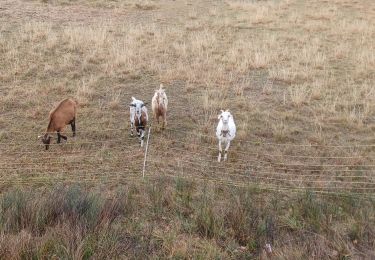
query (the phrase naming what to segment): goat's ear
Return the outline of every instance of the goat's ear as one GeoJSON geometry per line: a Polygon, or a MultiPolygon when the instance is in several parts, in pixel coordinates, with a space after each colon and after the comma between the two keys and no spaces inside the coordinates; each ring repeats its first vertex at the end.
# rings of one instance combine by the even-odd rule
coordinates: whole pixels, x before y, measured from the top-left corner
{"type": "Polygon", "coordinates": [[[224,110],[220,110],[222,114],[223,112],[224,114],[224,110]]]}
{"type": "Polygon", "coordinates": [[[135,102],[136,98],[132,96],[132,98],[131,96],[133,102],[134,100],[135,102]]]}
{"type": "Polygon", "coordinates": [[[218,119],[219,119],[223,116],[221,115],[222,114],[218,115],[218,119]]]}

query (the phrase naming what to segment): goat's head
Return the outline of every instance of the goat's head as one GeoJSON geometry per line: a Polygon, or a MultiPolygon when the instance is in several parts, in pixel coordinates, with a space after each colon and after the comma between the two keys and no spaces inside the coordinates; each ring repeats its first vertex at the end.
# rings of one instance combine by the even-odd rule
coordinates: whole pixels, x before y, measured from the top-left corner
{"type": "Polygon", "coordinates": [[[40,137],[43,143],[44,145],[45,143],[45,149],[47,150],[49,149],[49,145],[51,141],[51,137],[52,138],[47,132],[46,134],[42,136],[38,136],[39,139],[40,137]]]}
{"type": "Polygon", "coordinates": [[[148,104],[140,100],[136,100],[133,96],[132,99],[132,104],[131,102],[130,107],[134,107],[135,109],[135,113],[138,118],[140,118],[142,113],[142,108],[146,105],[148,104]]]}
{"type": "Polygon", "coordinates": [[[155,91],[156,94],[159,101],[159,102],[161,101],[165,101],[166,97],[166,96],[163,84],[160,84],[160,88],[156,90],[155,91]]]}
{"type": "Polygon", "coordinates": [[[221,110],[221,114],[218,117],[219,120],[222,120],[223,123],[226,124],[230,121],[229,120],[232,116],[230,112],[228,111],[230,110],[223,111],[225,110],[221,110]]]}

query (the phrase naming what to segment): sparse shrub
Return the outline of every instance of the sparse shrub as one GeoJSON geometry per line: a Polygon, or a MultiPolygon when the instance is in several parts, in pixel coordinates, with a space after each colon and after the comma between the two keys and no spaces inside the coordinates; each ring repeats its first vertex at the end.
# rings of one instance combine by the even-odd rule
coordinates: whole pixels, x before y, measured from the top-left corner
{"type": "Polygon", "coordinates": [[[93,89],[92,88],[93,80],[92,78],[88,81],[90,82],[86,82],[85,80],[82,80],[82,84],[79,85],[77,89],[76,96],[77,99],[80,106],[85,106],[89,105],[94,93],[93,89]]]}
{"type": "Polygon", "coordinates": [[[32,218],[32,205],[29,204],[31,199],[28,194],[17,189],[18,190],[13,190],[3,195],[0,202],[0,214],[1,232],[19,232],[30,225],[32,218]]]}
{"type": "Polygon", "coordinates": [[[131,185],[119,190],[111,196],[87,191],[79,186],[57,186],[49,190],[42,191],[12,190],[3,194],[0,200],[1,215],[0,258],[51,258],[106,259],[121,258],[125,255],[137,258],[144,258],[152,254],[159,257],[205,258],[210,257],[246,259],[262,254],[265,243],[272,243],[275,251],[280,253],[278,245],[283,243],[284,236],[297,237],[302,255],[308,256],[312,253],[324,258],[326,250],[334,251],[343,256],[348,255],[350,251],[346,246],[347,241],[362,249],[372,247],[375,235],[373,214],[375,209],[374,201],[350,196],[333,198],[318,197],[311,193],[293,195],[285,198],[277,193],[263,193],[256,189],[214,187],[206,184],[202,189],[195,189],[195,183],[183,180],[172,181],[162,178],[153,183],[144,183],[144,187],[131,185]],[[321,237],[332,240],[331,244],[321,244],[321,237]],[[345,227],[338,230],[339,225],[345,227]]]}
{"type": "Polygon", "coordinates": [[[324,214],[324,209],[323,209],[326,205],[317,199],[315,197],[312,193],[308,192],[307,192],[305,197],[304,198],[300,200],[301,206],[301,213],[302,217],[303,217],[311,223],[311,228],[315,231],[319,231],[321,227],[321,225],[324,225],[323,218],[325,217],[324,214]]]}
{"type": "Polygon", "coordinates": [[[156,184],[152,185],[149,186],[148,192],[149,198],[151,202],[152,210],[155,215],[155,217],[159,217],[168,213],[170,208],[173,208],[174,200],[172,197],[172,192],[166,184],[162,182],[156,182],[156,184]],[[166,192],[166,190],[168,190],[171,192],[166,192]]]}
{"type": "Polygon", "coordinates": [[[156,8],[157,8],[157,4],[156,6],[154,2],[148,0],[144,1],[139,1],[137,0],[136,3],[134,3],[135,8],[143,10],[152,10],[156,8]]]}
{"type": "MultiPolygon", "coordinates": [[[[0,131],[0,141],[5,141],[8,137],[8,136],[7,132],[3,131],[0,131]]],[[[1,120],[0,122],[1,124],[1,120]]]]}
{"type": "Polygon", "coordinates": [[[223,227],[223,221],[222,216],[219,215],[217,211],[215,211],[215,206],[212,191],[204,191],[204,192],[199,199],[198,207],[196,210],[196,214],[195,219],[197,232],[202,236],[208,238],[217,238],[221,236],[223,227]]]}
{"type": "Polygon", "coordinates": [[[272,125],[272,131],[274,138],[278,141],[284,141],[287,139],[288,135],[288,126],[282,121],[278,121],[280,122],[274,123],[272,125]]]}
{"type": "Polygon", "coordinates": [[[253,239],[255,238],[258,225],[260,221],[260,217],[254,206],[252,198],[250,193],[245,193],[245,195],[242,191],[239,195],[232,195],[228,206],[227,213],[225,219],[226,225],[233,230],[235,240],[242,246],[245,246],[249,244],[253,244],[253,239]]]}
{"type": "Polygon", "coordinates": [[[176,194],[177,198],[176,203],[180,207],[177,207],[177,211],[184,217],[188,217],[192,212],[193,210],[192,205],[192,183],[181,178],[176,179],[176,194]]]}
{"type": "Polygon", "coordinates": [[[296,85],[289,88],[289,92],[292,104],[297,107],[299,107],[305,104],[308,104],[311,95],[311,91],[308,85],[296,85]]]}

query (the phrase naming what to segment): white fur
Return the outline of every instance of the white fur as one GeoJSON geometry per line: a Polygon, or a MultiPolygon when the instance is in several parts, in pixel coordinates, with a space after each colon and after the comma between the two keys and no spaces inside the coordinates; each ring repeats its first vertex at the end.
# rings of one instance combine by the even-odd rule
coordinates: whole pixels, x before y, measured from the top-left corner
{"type": "Polygon", "coordinates": [[[225,111],[221,110],[221,114],[218,116],[219,122],[217,126],[216,133],[216,135],[219,141],[219,149],[218,162],[222,161],[221,160],[222,148],[222,144],[226,145],[225,146],[224,155],[224,161],[227,160],[227,153],[230,146],[230,142],[235,138],[236,132],[236,126],[234,122],[234,118],[228,110],[225,111]],[[225,132],[228,131],[227,133],[225,132]]]}
{"type": "MultiPolygon", "coordinates": [[[[133,97],[132,96],[132,101],[130,107],[130,113],[131,133],[132,137],[133,135],[135,120],[140,120],[140,119],[142,112],[145,112],[146,116],[146,121],[148,121],[148,115],[147,108],[144,103],[144,102],[133,97]]],[[[143,141],[145,133],[145,131],[144,130],[140,130],[139,139],[140,137],[141,147],[143,146],[143,141]]]]}
{"type": "Polygon", "coordinates": [[[159,106],[164,108],[164,114],[162,115],[164,119],[163,123],[163,127],[165,126],[166,122],[166,115],[168,107],[168,99],[162,84],[160,84],[160,88],[157,90],[155,90],[155,93],[152,99],[152,108],[155,119],[156,120],[157,120],[159,124],[159,120],[157,116],[157,111],[159,107],[159,106]],[[159,96],[159,104],[158,101],[158,94],[159,96]]]}
{"type": "Polygon", "coordinates": [[[160,94],[162,103],[161,103],[165,108],[167,111],[168,103],[168,99],[166,94],[164,88],[163,84],[160,84],[160,88],[157,90],[155,90],[155,93],[152,99],[152,109],[157,108],[157,99],[158,93],[160,94]]]}

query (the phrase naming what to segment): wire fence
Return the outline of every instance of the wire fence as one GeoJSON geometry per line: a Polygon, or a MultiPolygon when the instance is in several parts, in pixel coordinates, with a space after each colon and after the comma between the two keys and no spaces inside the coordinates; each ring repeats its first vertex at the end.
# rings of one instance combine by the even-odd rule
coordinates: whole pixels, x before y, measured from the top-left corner
{"type": "MultiPolygon", "coordinates": [[[[375,147],[375,144],[349,144],[345,145],[325,144],[304,144],[284,143],[280,143],[270,142],[263,140],[250,141],[248,140],[241,140],[242,143],[245,143],[253,145],[274,146],[281,146],[302,147],[313,147],[342,148],[358,148],[375,147]]],[[[168,127],[167,131],[170,132],[178,132],[202,138],[212,139],[216,140],[216,136],[212,135],[203,134],[201,133],[187,132],[183,130],[175,129],[169,129],[168,127]]]]}
{"type": "Polygon", "coordinates": [[[0,185],[50,185],[57,182],[76,183],[119,185],[130,180],[167,178],[171,179],[182,178],[194,181],[207,181],[216,185],[229,185],[239,187],[254,186],[261,190],[292,192],[310,191],[319,194],[343,195],[348,194],[367,196],[375,196],[375,163],[369,155],[341,151],[345,155],[337,154],[327,154],[327,149],[346,148],[366,148],[375,146],[370,144],[338,145],[287,144],[256,141],[236,140],[241,144],[229,149],[229,161],[217,163],[216,135],[207,135],[188,130],[168,129],[149,136],[148,149],[141,148],[137,140],[126,134],[128,129],[109,129],[86,131],[87,135],[79,139],[69,138],[67,142],[60,144],[52,143],[49,151],[44,151],[44,145],[38,139],[29,139],[25,142],[13,138],[8,144],[6,138],[0,142],[1,151],[0,168],[0,185]],[[316,148],[312,154],[289,154],[282,151],[271,152],[256,148],[263,147],[269,148],[281,146],[316,148]],[[326,149],[324,154],[319,154],[319,146],[326,149]],[[113,135],[105,133],[116,131],[122,134],[113,135]]]}
{"type": "MultiPolygon", "coordinates": [[[[375,186],[374,179],[366,179],[366,181],[356,181],[348,180],[328,179],[324,178],[319,180],[314,178],[313,180],[301,177],[285,178],[278,176],[271,176],[252,174],[245,174],[221,172],[216,172],[213,174],[206,169],[202,169],[198,167],[189,166],[181,167],[178,169],[172,169],[176,174],[180,173],[183,175],[191,175],[191,172],[198,176],[210,177],[217,178],[221,178],[222,180],[248,182],[250,181],[254,183],[263,184],[280,184],[284,186],[286,185],[289,187],[296,186],[301,187],[301,185],[308,189],[315,189],[319,188],[324,189],[337,189],[348,190],[348,186],[351,189],[360,189],[358,190],[369,189],[374,190],[375,186]],[[319,187],[315,187],[311,186],[313,184],[319,184],[319,187]]],[[[161,172],[167,168],[165,167],[159,167],[157,172],[161,172]]]]}
{"type": "MultiPolygon", "coordinates": [[[[215,185],[219,185],[232,186],[243,188],[248,188],[250,187],[262,191],[281,192],[286,193],[284,192],[291,193],[299,193],[308,191],[317,194],[333,196],[357,196],[366,197],[374,199],[374,192],[356,192],[352,191],[350,192],[344,191],[344,192],[328,190],[314,190],[310,188],[309,189],[297,187],[290,187],[270,185],[259,185],[256,183],[235,182],[227,180],[223,181],[219,179],[207,178],[194,175],[177,175],[173,172],[169,174],[167,170],[166,173],[161,177],[165,177],[175,179],[179,179],[194,180],[200,182],[204,181],[212,183],[215,185]]],[[[156,178],[160,177],[160,175],[156,175],[149,178],[156,178]]]]}
{"type": "MultiPolygon", "coordinates": [[[[246,143],[251,145],[274,146],[301,147],[316,148],[320,148],[324,147],[329,148],[375,148],[375,144],[367,144],[361,143],[340,145],[334,144],[322,144],[308,143],[304,144],[286,143],[280,143],[270,142],[263,139],[259,139],[253,141],[245,140],[239,140],[243,143],[246,143]]],[[[35,130],[36,131],[17,131],[5,132],[8,136],[16,134],[15,141],[11,141],[6,138],[0,142],[1,145],[8,144],[25,144],[25,142],[21,143],[17,140],[21,134],[26,135],[31,134],[31,137],[27,136],[24,138],[35,140],[38,136],[43,134],[43,132],[35,130]]],[[[96,133],[102,134],[112,132],[119,132],[121,133],[130,131],[128,128],[115,128],[97,129],[94,128],[86,130],[76,130],[76,134],[87,134],[92,135],[96,133]]],[[[164,131],[172,133],[182,133],[188,136],[193,136],[199,138],[205,138],[211,140],[216,140],[216,135],[209,135],[201,133],[197,133],[196,131],[189,131],[178,129],[174,129],[168,128],[164,131]]],[[[85,143],[112,142],[117,140],[112,138],[111,140],[93,141],[89,142],[89,141],[82,142],[85,143]]],[[[35,143],[33,140],[29,143],[35,143]]],[[[205,125],[200,126],[205,128],[205,125]]],[[[194,129],[199,131],[201,129],[194,129]]]]}

